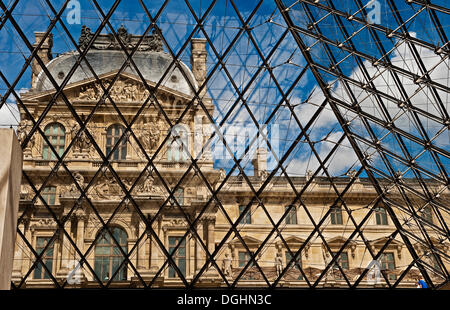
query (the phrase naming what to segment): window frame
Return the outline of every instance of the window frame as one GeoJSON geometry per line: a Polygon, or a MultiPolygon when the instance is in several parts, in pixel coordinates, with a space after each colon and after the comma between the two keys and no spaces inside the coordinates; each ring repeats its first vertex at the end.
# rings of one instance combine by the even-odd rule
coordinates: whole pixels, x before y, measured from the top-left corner
{"type": "Polygon", "coordinates": [[[285,218],[285,224],[290,225],[296,225],[298,224],[297,217],[297,207],[294,205],[288,205],[290,206],[285,206],[285,213],[287,212],[288,208],[292,207],[291,208],[287,214],[285,218]]]}
{"type": "MultiPolygon", "coordinates": [[[[33,279],[39,280],[52,279],[48,273],[42,265],[45,264],[52,274],[53,272],[53,266],[55,250],[55,242],[53,241],[48,247],[45,253],[41,256],[41,260],[36,265],[33,271],[33,279]]],[[[53,238],[49,236],[36,236],[35,242],[35,246],[34,248],[37,254],[41,254],[43,249],[47,246],[47,243],[53,238]],[[39,245],[39,240],[43,239],[47,240],[43,245],[39,245]]]]}
{"type": "Polygon", "coordinates": [[[330,213],[330,224],[333,225],[343,225],[343,218],[342,207],[340,206],[332,206],[331,209],[332,209],[330,213]]]}
{"type": "MultiPolygon", "coordinates": [[[[396,269],[395,254],[394,252],[388,251],[389,252],[385,252],[380,255],[380,267],[382,271],[386,270],[390,271],[394,271],[396,269]],[[387,255],[388,255],[392,257],[392,261],[386,260],[387,255]],[[391,263],[393,267],[392,269],[388,266],[390,266],[391,263]]],[[[389,274],[388,279],[391,281],[395,281],[397,280],[397,276],[394,274],[389,274]]]]}
{"type": "MultiPolygon", "coordinates": [[[[119,258],[118,266],[126,259],[120,252],[119,248],[113,240],[110,234],[106,229],[102,229],[98,234],[104,234],[104,236],[98,236],[94,249],[94,270],[98,277],[103,281],[107,281],[111,280],[111,277],[115,270],[114,269],[115,258],[119,258]],[[109,249],[109,253],[100,253],[100,248],[109,249]],[[106,275],[109,279],[104,278],[103,271],[107,263],[107,270],[106,275]],[[101,259],[100,263],[101,267],[100,274],[97,268],[99,260],[101,259]],[[103,239],[110,243],[100,243],[103,239]],[[118,254],[115,253],[117,250],[118,254]]],[[[114,235],[115,231],[119,231],[124,234],[120,236],[119,240],[114,236],[122,249],[127,255],[128,251],[128,235],[125,229],[117,226],[109,227],[110,232],[114,235]],[[123,238],[124,236],[125,240],[122,244],[123,238]]],[[[115,278],[111,281],[123,281],[127,280],[127,263],[125,262],[122,266],[120,271],[116,273],[115,278]]]]}
{"type": "MultiPolygon", "coordinates": [[[[297,279],[298,280],[304,280],[303,275],[298,268],[303,268],[301,254],[297,256],[297,259],[289,264],[289,268],[288,265],[288,261],[289,263],[292,257],[289,252],[290,251],[285,250],[284,252],[285,264],[287,268],[288,266],[288,270],[292,268],[295,268],[299,270],[300,274],[297,279]]],[[[293,250],[292,252],[295,254],[295,253],[293,250]]]]}
{"type": "MultiPolygon", "coordinates": [[[[58,122],[53,122],[46,125],[44,129],[44,134],[52,146],[58,154],[58,156],[62,156],[65,150],[66,138],[66,131],[65,126],[58,122]],[[56,140],[55,142],[52,140],[56,140]]],[[[55,154],[44,139],[42,146],[42,158],[45,160],[58,160],[55,154]]]]}
{"type": "Polygon", "coordinates": [[[376,225],[383,226],[389,225],[386,208],[382,207],[379,207],[375,209],[375,215],[376,225]]]}
{"type": "MultiPolygon", "coordinates": [[[[241,220],[239,224],[252,224],[251,207],[247,210],[247,211],[243,218],[241,220]]],[[[239,205],[239,216],[241,216],[243,212],[246,207],[246,205],[239,205]]]]}
{"type": "Polygon", "coordinates": [[[120,141],[120,143],[114,151],[110,157],[110,161],[115,161],[126,160],[127,154],[127,139],[124,137],[122,137],[124,131],[126,130],[124,126],[120,124],[113,124],[108,127],[106,131],[105,150],[105,154],[107,157],[117,142],[120,141]]]}
{"type": "Polygon", "coordinates": [[[49,206],[56,205],[57,189],[57,187],[55,186],[47,186],[43,188],[41,195],[42,198],[49,206]]]}
{"type": "MultiPolygon", "coordinates": [[[[168,250],[169,254],[172,254],[174,249],[181,239],[183,239],[182,242],[175,253],[172,256],[172,258],[175,262],[177,266],[185,278],[187,274],[188,262],[188,257],[187,253],[188,247],[186,240],[187,239],[182,236],[173,235],[168,237],[167,241],[168,243],[168,250]],[[180,249],[184,249],[184,256],[179,254],[180,249]],[[172,243],[171,240],[175,240],[172,243]],[[180,259],[183,260],[180,263],[180,259]]],[[[173,279],[177,279],[178,275],[174,267],[169,264],[169,268],[168,266],[167,271],[168,278],[173,279]]]]}

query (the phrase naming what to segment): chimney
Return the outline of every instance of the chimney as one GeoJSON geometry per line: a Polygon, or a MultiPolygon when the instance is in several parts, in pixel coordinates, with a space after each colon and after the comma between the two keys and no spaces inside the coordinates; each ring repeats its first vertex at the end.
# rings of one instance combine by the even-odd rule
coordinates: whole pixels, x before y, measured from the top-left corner
{"type": "Polygon", "coordinates": [[[252,161],[252,163],[254,167],[254,176],[260,176],[264,173],[267,172],[267,149],[265,148],[258,148],[256,151],[255,157],[252,161]]]}
{"type": "MultiPolygon", "coordinates": [[[[38,50],[37,54],[46,66],[52,58],[51,51],[53,44],[53,38],[51,32],[49,34],[38,50]]],[[[38,76],[42,69],[37,60],[33,57],[32,64],[32,79],[31,84],[32,88],[35,88],[38,76]]],[[[35,32],[35,42],[32,47],[36,47],[41,42],[46,32],[35,32]]]]}
{"type": "MultiPolygon", "coordinates": [[[[200,87],[204,82],[206,78],[206,60],[207,56],[206,47],[206,39],[198,38],[193,38],[191,41],[191,57],[190,59],[192,71],[197,82],[200,87]]],[[[206,87],[199,93],[201,98],[206,92],[206,87]]]]}

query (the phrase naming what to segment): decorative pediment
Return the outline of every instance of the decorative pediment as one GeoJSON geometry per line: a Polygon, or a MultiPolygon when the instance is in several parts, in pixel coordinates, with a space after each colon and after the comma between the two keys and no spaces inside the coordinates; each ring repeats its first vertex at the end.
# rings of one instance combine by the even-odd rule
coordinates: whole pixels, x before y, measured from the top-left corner
{"type": "MultiPolygon", "coordinates": [[[[242,238],[245,243],[249,248],[252,247],[258,247],[261,243],[261,241],[251,236],[242,236],[242,238]]],[[[240,239],[238,238],[237,238],[230,242],[231,247],[232,246],[239,247],[243,247],[243,245],[240,239]]]]}
{"type": "MultiPolygon", "coordinates": [[[[284,239],[284,240],[292,251],[296,251],[304,244],[306,240],[297,236],[293,235],[292,235],[285,238],[284,239]]],[[[278,240],[275,244],[276,248],[277,248],[278,252],[281,252],[281,249],[285,247],[285,245],[282,240],[278,240]]],[[[306,258],[308,258],[309,254],[310,243],[306,244],[303,250],[305,254],[306,258]]]]}
{"type": "MultiPolygon", "coordinates": [[[[430,235],[430,239],[434,248],[445,253],[447,253],[449,249],[449,245],[446,243],[444,243],[444,240],[440,240],[430,235]]],[[[423,242],[416,242],[413,246],[418,253],[418,254],[422,254],[426,252],[430,247],[426,244],[423,242]]]]}
{"type": "MultiPolygon", "coordinates": [[[[337,236],[330,239],[326,242],[330,248],[334,251],[335,250],[339,250],[344,244],[348,239],[345,238],[341,236],[337,236]]],[[[350,249],[352,258],[356,257],[355,256],[355,252],[357,245],[356,241],[352,240],[350,240],[347,244],[346,249],[350,249]]],[[[323,242],[322,246],[323,250],[327,257],[331,256],[329,252],[326,248],[325,244],[323,242]]]]}
{"type": "MultiPolygon", "coordinates": [[[[389,238],[390,237],[383,237],[372,241],[369,243],[373,251],[374,251],[381,248],[388,242],[389,238]]],[[[390,243],[387,248],[390,249],[396,250],[397,252],[398,257],[401,258],[401,251],[403,247],[403,243],[397,240],[393,239],[390,243]]]]}
{"type": "MultiPolygon", "coordinates": [[[[109,97],[105,95],[105,103],[110,102],[110,98],[116,103],[143,103],[149,96],[149,92],[142,81],[139,77],[128,73],[121,73],[118,78],[114,83],[109,92],[109,97]]],[[[93,78],[69,84],[64,89],[64,93],[72,103],[81,102],[98,102],[104,94],[103,90],[99,82],[93,78]]],[[[163,104],[178,105],[182,105],[193,98],[174,89],[172,89],[159,84],[156,96],[159,103],[163,104]]],[[[29,101],[48,101],[52,96],[57,91],[53,89],[47,91],[22,93],[22,99],[29,101]]],[[[105,89],[108,89],[118,72],[118,70],[98,76],[105,89]]],[[[151,89],[157,85],[153,82],[146,79],[146,82],[151,89]]]]}

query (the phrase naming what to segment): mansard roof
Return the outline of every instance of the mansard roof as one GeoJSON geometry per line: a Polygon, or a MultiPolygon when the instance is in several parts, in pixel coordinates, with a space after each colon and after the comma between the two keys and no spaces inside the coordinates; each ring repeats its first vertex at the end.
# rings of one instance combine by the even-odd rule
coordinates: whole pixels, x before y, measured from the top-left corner
{"type": "MultiPolygon", "coordinates": [[[[187,65],[179,61],[180,66],[184,74],[175,65],[171,65],[173,60],[169,54],[163,51],[162,44],[156,35],[154,34],[145,37],[132,58],[143,77],[147,80],[158,83],[164,74],[167,68],[171,67],[170,71],[166,75],[161,85],[188,95],[193,95],[192,88],[199,88],[193,74],[187,65]]],[[[96,39],[86,55],[86,59],[97,75],[98,76],[119,70],[126,61],[127,57],[125,53],[111,34],[101,34],[96,39]]],[[[72,51],[60,55],[52,60],[47,64],[47,68],[57,83],[62,83],[71,69],[80,57],[80,54],[76,51],[72,51]]],[[[95,78],[85,61],[82,61],[70,79],[68,85],[85,80],[95,78]]],[[[118,32],[122,42],[129,52],[138,42],[141,37],[129,34],[123,29],[118,32]]],[[[47,91],[55,88],[43,70],[38,76],[35,91],[47,91]]],[[[80,38],[80,46],[82,49],[92,34],[89,29],[83,26],[82,35],[80,38]]],[[[137,77],[139,76],[131,63],[129,63],[123,72],[128,73],[137,77]]]]}

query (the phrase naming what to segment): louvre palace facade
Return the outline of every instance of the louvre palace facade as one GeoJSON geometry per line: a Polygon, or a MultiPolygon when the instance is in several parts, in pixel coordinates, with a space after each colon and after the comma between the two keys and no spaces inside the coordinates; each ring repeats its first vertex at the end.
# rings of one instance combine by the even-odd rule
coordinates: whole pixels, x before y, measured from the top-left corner
{"type": "MultiPolygon", "coordinates": [[[[154,287],[183,287],[194,279],[197,287],[225,287],[237,279],[236,287],[264,287],[276,280],[279,287],[308,287],[308,283],[318,282],[318,287],[346,287],[358,281],[360,287],[385,287],[399,281],[398,287],[415,287],[419,269],[409,266],[414,259],[420,259],[432,278],[441,279],[440,271],[450,267],[448,260],[449,244],[441,240],[438,234],[429,233],[428,237],[442,257],[429,254],[421,241],[410,238],[411,244],[406,244],[395,224],[408,207],[395,185],[382,200],[368,178],[356,176],[356,170],[330,182],[328,177],[305,175],[287,179],[281,174],[274,175],[268,183],[267,149],[261,146],[253,151],[253,172],[249,176],[231,175],[214,164],[213,153],[202,128],[210,123],[207,113],[213,114],[215,106],[205,87],[196,95],[206,76],[206,40],[191,38],[190,43],[191,52],[189,65],[177,60],[177,67],[172,64],[173,56],[164,50],[162,40],[155,33],[144,37],[130,34],[122,27],[117,30],[121,43],[108,34],[101,34],[89,45],[93,33],[84,26],[79,41],[81,51],[87,48],[86,60],[75,71],[54,105],[47,111],[47,104],[57,92],[54,85],[62,82],[77,60],[78,51],[67,52],[52,58],[52,37],[47,37],[38,53],[47,70],[33,62],[32,88],[20,96],[31,115],[46,115],[24,149],[23,177],[19,214],[20,218],[14,259],[13,282],[27,288],[55,287],[55,281],[67,287],[143,287],[142,281],[154,287]],[[122,44],[133,54],[132,63],[121,49],[122,44]],[[420,258],[411,257],[411,247],[420,258]],[[213,262],[208,262],[208,255],[214,253],[213,262]],[[54,168],[59,171],[48,178],[54,168]],[[388,201],[391,209],[383,208],[388,201]]],[[[427,227],[450,219],[437,217],[431,205],[420,201],[415,204],[421,223],[427,227]]],[[[33,123],[21,107],[21,120],[17,132],[20,140],[28,139],[33,123]]],[[[448,189],[439,195],[443,204],[450,199],[448,189]]],[[[403,179],[412,188],[421,188],[417,181],[403,179]]],[[[36,42],[40,42],[43,33],[35,32],[36,42]]],[[[420,226],[410,228],[420,233],[420,226]]]]}

